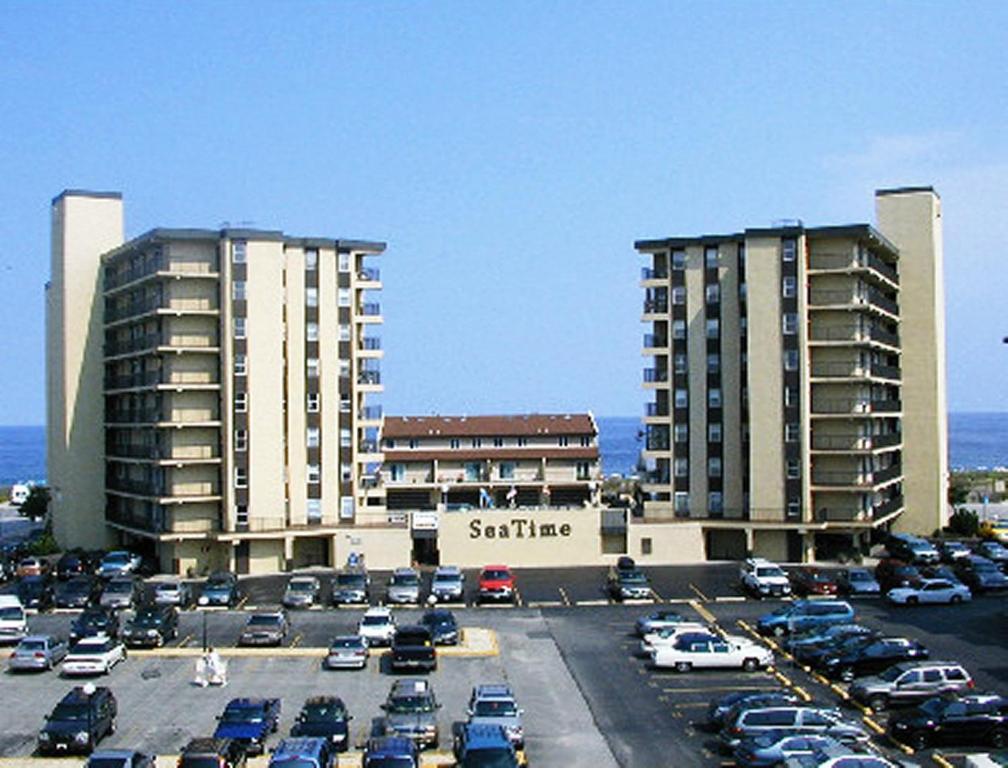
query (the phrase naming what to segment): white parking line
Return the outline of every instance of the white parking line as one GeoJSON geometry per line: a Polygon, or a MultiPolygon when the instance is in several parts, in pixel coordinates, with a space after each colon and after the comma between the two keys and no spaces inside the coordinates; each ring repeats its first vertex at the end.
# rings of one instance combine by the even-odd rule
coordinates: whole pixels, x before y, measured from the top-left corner
{"type": "Polygon", "coordinates": [[[608,605],[610,601],[604,600],[583,600],[578,602],[578,605],[585,606],[601,606],[608,605]]]}

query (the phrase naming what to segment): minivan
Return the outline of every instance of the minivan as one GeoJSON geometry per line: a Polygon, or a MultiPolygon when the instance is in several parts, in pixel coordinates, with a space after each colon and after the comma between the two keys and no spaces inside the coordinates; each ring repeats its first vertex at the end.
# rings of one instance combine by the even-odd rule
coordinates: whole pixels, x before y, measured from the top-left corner
{"type": "Polygon", "coordinates": [[[803,632],[836,624],[851,623],[854,618],[854,610],[848,602],[836,600],[798,600],[771,613],[760,617],[757,627],[760,634],[773,634],[779,637],[794,632],[803,632]]]}
{"type": "Polygon", "coordinates": [[[332,768],[334,755],[327,740],[323,738],[307,737],[295,737],[282,740],[274,751],[269,762],[269,768],[332,768]]]}
{"type": "Polygon", "coordinates": [[[809,706],[791,705],[751,708],[740,708],[729,714],[724,723],[720,738],[723,748],[734,749],[744,739],[755,737],[772,731],[787,730],[796,733],[812,733],[830,736],[842,742],[865,742],[870,736],[859,723],[844,719],[839,710],[809,706]]]}

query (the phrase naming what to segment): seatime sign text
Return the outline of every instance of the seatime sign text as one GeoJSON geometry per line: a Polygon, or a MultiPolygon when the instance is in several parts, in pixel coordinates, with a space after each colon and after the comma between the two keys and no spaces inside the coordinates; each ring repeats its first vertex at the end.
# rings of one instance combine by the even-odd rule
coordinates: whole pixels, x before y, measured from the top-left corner
{"type": "Polygon", "coordinates": [[[469,524],[469,539],[509,539],[570,537],[572,530],[571,525],[567,523],[536,523],[533,519],[523,518],[513,518],[506,522],[502,523],[485,524],[481,519],[475,518],[469,524]]]}

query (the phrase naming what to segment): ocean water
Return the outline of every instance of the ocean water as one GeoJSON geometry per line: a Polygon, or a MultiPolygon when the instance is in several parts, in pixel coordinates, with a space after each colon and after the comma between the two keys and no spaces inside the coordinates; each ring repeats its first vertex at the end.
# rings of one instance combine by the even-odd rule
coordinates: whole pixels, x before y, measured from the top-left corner
{"type": "MultiPolygon", "coordinates": [[[[950,467],[954,469],[988,469],[996,467],[1008,467],[1008,413],[988,413],[973,412],[949,414],[949,439],[950,467]]],[[[0,427],[0,486],[27,480],[45,481],[45,432],[42,426],[0,427]]],[[[634,472],[643,442],[641,420],[636,417],[597,417],[603,469],[606,475],[616,473],[627,475],[634,472]]]]}

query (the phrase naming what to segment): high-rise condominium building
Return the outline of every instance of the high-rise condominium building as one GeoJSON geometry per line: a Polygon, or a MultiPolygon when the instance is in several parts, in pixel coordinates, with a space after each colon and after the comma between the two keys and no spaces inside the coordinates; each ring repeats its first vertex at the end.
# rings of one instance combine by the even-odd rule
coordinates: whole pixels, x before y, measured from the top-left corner
{"type": "Polygon", "coordinates": [[[216,568],[252,572],[338,562],[351,550],[368,549],[380,563],[385,550],[395,562],[410,546],[407,526],[388,522],[384,493],[374,477],[382,459],[378,438],[382,409],[368,400],[381,391],[380,276],[372,261],[385,250],[382,243],[285,235],[281,232],[244,229],[156,229],[124,243],[121,195],[67,190],[52,201],[51,281],[47,286],[48,477],[53,488],[53,521],[61,545],[90,547],[124,545],[150,553],[170,573],[204,572],[216,568]]]}
{"type": "MultiPolygon", "coordinates": [[[[890,527],[929,535],[944,522],[947,483],[944,312],[940,200],[931,188],[900,188],[876,192],[877,225],[806,227],[799,224],[721,235],[638,241],[635,248],[649,260],[643,271],[645,337],[643,354],[653,360],[644,371],[644,387],[652,397],[646,406],[646,462],[644,521],[700,527],[708,558],[737,557],[748,551],[793,561],[867,542],[871,531],[890,527]]],[[[667,532],[652,547],[675,546],[675,534],[667,532]]]]}

